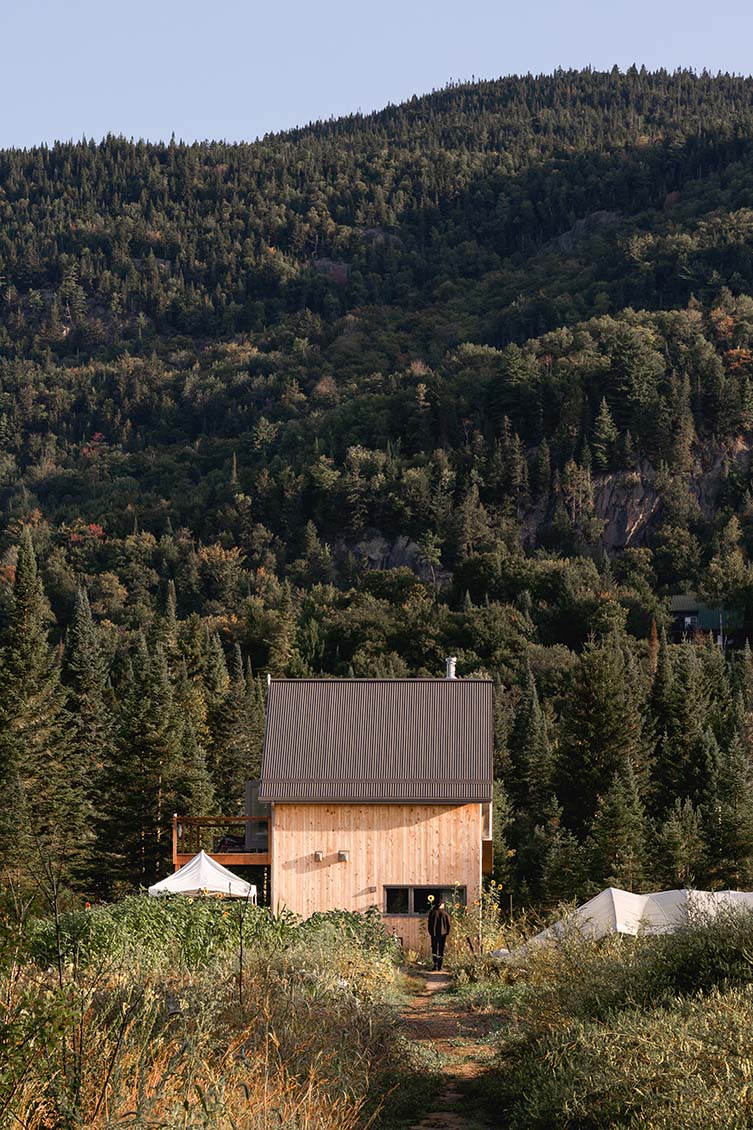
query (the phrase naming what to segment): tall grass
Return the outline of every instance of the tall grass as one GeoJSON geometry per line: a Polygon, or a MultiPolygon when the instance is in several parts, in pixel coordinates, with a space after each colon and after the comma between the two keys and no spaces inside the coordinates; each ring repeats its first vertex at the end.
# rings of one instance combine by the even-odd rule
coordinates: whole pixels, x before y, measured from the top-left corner
{"type": "Polygon", "coordinates": [[[573,928],[552,944],[528,946],[516,961],[497,966],[494,974],[466,986],[479,1004],[486,983],[487,1000],[503,1008],[499,1053],[490,1087],[496,1116],[511,1127],[748,1127],[753,1121],[753,913],[731,908],[712,917],[697,915],[675,933],[655,937],[587,939],[573,928]]]}
{"type": "Polygon", "coordinates": [[[397,953],[372,916],[325,914],[300,925],[291,917],[220,902],[132,898],[117,905],[24,925],[24,948],[6,946],[0,974],[0,1126],[25,1126],[27,1130],[123,1127],[301,1128],[347,1130],[367,1123],[387,1082],[412,1066],[413,1049],[396,1034],[393,1001],[397,993],[397,953]]]}

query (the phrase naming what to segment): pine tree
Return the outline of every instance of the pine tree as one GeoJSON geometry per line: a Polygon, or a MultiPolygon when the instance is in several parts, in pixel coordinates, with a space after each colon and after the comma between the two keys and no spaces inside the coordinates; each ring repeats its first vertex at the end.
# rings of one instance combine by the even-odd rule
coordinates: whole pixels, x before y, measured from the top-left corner
{"type": "Polygon", "coordinates": [[[677,798],[673,807],[657,832],[654,856],[654,871],[660,885],[665,888],[674,889],[694,885],[702,871],[707,850],[702,833],[700,815],[690,800],[677,798]]]}
{"type": "Polygon", "coordinates": [[[572,832],[562,826],[562,809],[553,798],[545,822],[534,829],[534,835],[539,842],[538,852],[541,857],[541,871],[540,886],[542,897],[547,905],[552,906],[563,901],[582,900],[588,898],[593,892],[593,885],[589,874],[590,860],[586,845],[580,842],[572,832]]]}
{"type": "Polygon", "coordinates": [[[631,891],[640,887],[646,877],[647,863],[646,834],[646,818],[631,763],[628,759],[625,764],[615,775],[609,789],[600,801],[591,826],[592,875],[599,884],[621,887],[631,891]]]}
{"type": "Polygon", "coordinates": [[[176,610],[177,606],[175,583],[171,580],[168,585],[164,608],[162,614],[157,617],[155,622],[154,639],[161,647],[170,671],[174,675],[180,662],[179,629],[176,610]]]}
{"type": "Polygon", "coordinates": [[[539,822],[553,790],[553,758],[546,720],[540,704],[535,680],[528,664],[521,698],[509,740],[513,768],[510,787],[510,791],[518,807],[522,807],[534,823],[539,822]]]}
{"type": "Polygon", "coordinates": [[[495,781],[493,789],[493,805],[492,809],[493,829],[493,873],[495,881],[501,885],[506,885],[510,878],[512,856],[507,837],[507,832],[512,820],[512,808],[503,785],[500,781],[495,781]]]}
{"type": "Polygon", "coordinates": [[[277,676],[284,676],[292,673],[291,667],[294,657],[298,623],[290,583],[284,582],[271,636],[268,641],[269,647],[268,663],[270,672],[277,676]]]}
{"type": "Polygon", "coordinates": [[[106,877],[111,892],[149,884],[166,871],[169,862],[172,815],[178,809],[178,784],[183,767],[180,760],[181,722],[187,715],[176,711],[173,690],[164,654],[159,643],[151,653],[142,634],[138,638],[136,653],[119,687],[120,706],[115,750],[106,772],[107,806],[100,830],[99,851],[107,862],[106,877]]]}
{"type": "Polygon", "coordinates": [[[602,398],[600,409],[595,422],[592,441],[593,458],[596,468],[600,470],[606,470],[611,464],[615,444],[618,437],[618,430],[615,424],[606,399],[602,398]]]}
{"type": "Polygon", "coordinates": [[[223,648],[217,633],[212,633],[207,640],[206,656],[201,684],[206,705],[207,748],[213,779],[216,775],[228,737],[227,700],[230,692],[231,682],[223,648]]]}
{"type": "Polygon", "coordinates": [[[207,765],[206,753],[198,743],[191,718],[187,715],[182,723],[176,774],[175,793],[177,800],[177,810],[181,816],[202,816],[212,814],[215,809],[214,789],[207,765]]]}
{"type": "Polygon", "coordinates": [[[29,528],[24,526],[18,554],[10,612],[0,659],[0,714],[4,722],[0,753],[0,777],[17,807],[0,822],[3,855],[7,862],[17,860],[34,848],[52,855],[68,879],[79,862],[87,816],[81,775],[71,759],[64,691],[61,686],[59,665],[48,644],[47,629],[48,610],[29,528]]]}
{"type": "Polygon", "coordinates": [[[92,617],[86,589],[79,585],[76,596],[72,621],[67,634],[63,662],[63,676],[67,692],[67,705],[70,718],[70,765],[81,800],[81,819],[91,837],[95,816],[95,809],[101,788],[104,765],[110,760],[113,742],[113,723],[107,703],[107,662],[101,648],[97,629],[92,617]]]}
{"type": "Polygon", "coordinates": [[[653,795],[657,813],[664,814],[673,806],[676,798],[689,798],[696,804],[703,798],[708,779],[709,764],[714,756],[715,738],[707,723],[709,712],[709,689],[696,647],[688,642],[673,648],[672,675],[670,680],[665,680],[660,647],[659,663],[652,693],[652,703],[659,739],[656,745],[653,768],[653,795]],[[665,727],[663,731],[658,731],[661,724],[665,727]],[[661,676],[661,684],[656,683],[661,676]]]}
{"type": "Polygon", "coordinates": [[[728,748],[720,753],[710,779],[707,798],[702,807],[703,829],[708,849],[707,870],[713,885],[747,890],[753,880],[753,767],[737,741],[733,741],[728,748]]]}
{"type": "Polygon", "coordinates": [[[546,440],[542,439],[537,450],[535,468],[535,486],[537,497],[541,498],[547,494],[549,490],[551,481],[551,454],[549,446],[546,440]]]}
{"type": "Polygon", "coordinates": [[[590,641],[579,657],[563,707],[560,744],[555,775],[556,792],[563,806],[566,823],[577,831],[585,829],[593,818],[598,798],[609,788],[615,774],[629,759],[638,782],[643,782],[647,773],[647,740],[644,731],[645,706],[632,671],[626,662],[620,632],[614,631],[602,641],[590,641]]]}

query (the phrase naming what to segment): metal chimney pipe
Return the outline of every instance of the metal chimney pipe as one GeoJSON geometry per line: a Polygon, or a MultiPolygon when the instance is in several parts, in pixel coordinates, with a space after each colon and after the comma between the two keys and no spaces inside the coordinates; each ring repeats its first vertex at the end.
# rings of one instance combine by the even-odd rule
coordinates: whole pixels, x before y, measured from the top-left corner
{"type": "Polygon", "coordinates": [[[456,657],[452,656],[446,658],[446,679],[451,680],[456,680],[456,657]]]}

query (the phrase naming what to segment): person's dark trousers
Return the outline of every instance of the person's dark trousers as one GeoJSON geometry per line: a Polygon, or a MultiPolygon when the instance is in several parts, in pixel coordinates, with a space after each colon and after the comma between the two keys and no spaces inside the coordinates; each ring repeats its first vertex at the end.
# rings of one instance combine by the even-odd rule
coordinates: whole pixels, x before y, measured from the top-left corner
{"type": "Polygon", "coordinates": [[[432,950],[433,966],[434,970],[441,971],[446,942],[446,935],[432,935],[432,950]]]}

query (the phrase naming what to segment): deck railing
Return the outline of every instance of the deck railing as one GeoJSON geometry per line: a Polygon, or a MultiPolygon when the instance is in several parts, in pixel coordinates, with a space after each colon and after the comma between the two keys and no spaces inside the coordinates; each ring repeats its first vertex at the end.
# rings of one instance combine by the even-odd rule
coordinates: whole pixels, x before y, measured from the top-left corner
{"type": "Polygon", "coordinates": [[[213,856],[259,856],[259,862],[267,862],[269,853],[269,817],[181,817],[175,814],[173,818],[173,858],[177,861],[179,857],[192,856],[203,850],[213,856]]]}

